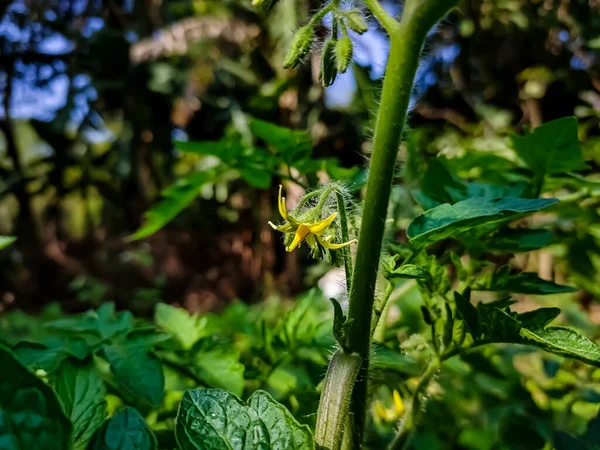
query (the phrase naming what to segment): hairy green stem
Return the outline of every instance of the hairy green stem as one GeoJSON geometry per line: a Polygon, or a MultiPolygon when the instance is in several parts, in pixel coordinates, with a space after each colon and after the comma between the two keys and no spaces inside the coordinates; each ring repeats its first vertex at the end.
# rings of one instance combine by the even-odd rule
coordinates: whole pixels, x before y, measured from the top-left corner
{"type": "MultiPolygon", "coordinates": [[[[338,210],[340,221],[342,242],[350,242],[348,218],[346,210],[345,200],[342,193],[339,189],[336,189],[336,197],[338,210]]],[[[353,265],[350,247],[346,246],[347,247],[341,248],[344,262],[347,292],[349,293],[351,289],[352,278],[353,274],[353,265]]]]}
{"type": "MultiPolygon", "coordinates": [[[[393,290],[390,292],[386,291],[383,302],[375,305],[373,321],[374,325],[372,323],[372,340],[376,342],[383,343],[385,340],[385,323],[390,305],[389,299],[394,291],[394,286],[390,284],[393,290]]],[[[396,291],[395,298],[400,298],[403,296],[416,286],[416,280],[407,280],[396,291]]]]}
{"type": "MultiPolygon", "coordinates": [[[[352,284],[349,299],[349,308],[347,326],[347,342],[349,350],[361,356],[362,365],[355,384],[345,384],[344,389],[353,393],[350,408],[353,420],[353,447],[359,450],[362,446],[367,407],[368,360],[370,348],[371,321],[375,287],[390,194],[400,142],[420,54],[427,32],[439,20],[456,4],[456,0],[407,0],[400,23],[389,16],[377,0],[364,0],[368,7],[389,33],[391,44],[374,135],[373,150],[352,284]]],[[[335,358],[330,363],[327,377],[336,377],[342,369],[335,358]]],[[[331,407],[322,395],[319,410],[320,416],[322,409],[331,407]]],[[[344,416],[335,423],[343,423],[346,411],[339,408],[335,413],[344,416]]],[[[328,449],[337,450],[336,446],[324,446],[328,449]]],[[[323,445],[318,439],[316,444],[323,445]]]]}

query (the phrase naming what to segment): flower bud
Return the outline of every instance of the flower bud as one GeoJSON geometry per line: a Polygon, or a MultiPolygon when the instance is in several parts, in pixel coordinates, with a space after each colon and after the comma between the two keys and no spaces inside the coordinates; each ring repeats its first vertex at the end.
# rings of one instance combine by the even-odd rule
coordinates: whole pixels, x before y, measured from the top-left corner
{"type": "Polygon", "coordinates": [[[324,86],[330,86],[334,82],[337,75],[336,60],[335,50],[336,48],[336,39],[330,39],[325,42],[322,52],[321,71],[321,79],[324,86]]]}
{"type": "Polygon", "coordinates": [[[280,0],[252,0],[252,5],[256,7],[261,7],[267,10],[269,10],[273,8],[273,6],[280,0]]]}
{"type": "Polygon", "coordinates": [[[344,36],[337,41],[335,51],[337,73],[345,73],[352,58],[353,52],[353,42],[349,36],[344,36]]]}
{"type": "Polygon", "coordinates": [[[353,9],[348,12],[346,19],[347,26],[353,31],[359,34],[365,33],[369,29],[360,11],[353,9]]]}
{"type": "Polygon", "coordinates": [[[309,23],[298,30],[293,37],[288,52],[284,61],[284,68],[292,68],[298,65],[302,59],[309,53],[314,36],[314,32],[312,24],[309,23]]]}

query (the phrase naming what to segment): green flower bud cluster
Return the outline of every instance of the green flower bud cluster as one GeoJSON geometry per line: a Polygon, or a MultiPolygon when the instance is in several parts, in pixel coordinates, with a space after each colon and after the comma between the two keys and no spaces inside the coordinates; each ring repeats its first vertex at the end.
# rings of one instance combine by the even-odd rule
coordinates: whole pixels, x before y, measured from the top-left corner
{"type": "Polygon", "coordinates": [[[333,15],[333,23],[331,36],[323,43],[320,78],[324,86],[331,86],[338,75],[346,72],[352,60],[354,47],[352,40],[348,34],[349,30],[361,34],[367,31],[368,27],[360,11],[356,9],[344,10],[338,10],[336,4],[332,2],[320,11],[304,26],[296,32],[291,42],[284,64],[284,68],[292,68],[297,66],[305,56],[309,53],[315,39],[315,25],[330,11],[333,15]]]}

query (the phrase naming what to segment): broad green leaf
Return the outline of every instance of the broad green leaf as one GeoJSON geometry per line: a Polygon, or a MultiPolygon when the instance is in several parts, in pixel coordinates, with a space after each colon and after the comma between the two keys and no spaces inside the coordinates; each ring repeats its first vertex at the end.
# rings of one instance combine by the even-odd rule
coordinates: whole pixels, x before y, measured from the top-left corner
{"type": "Polygon", "coordinates": [[[131,407],[127,407],[118,411],[99,428],[89,443],[87,450],[157,450],[157,444],[155,436],[138,411],[131,407]]]}
{"type": "Polygon", "coordinates": [[[538,230],[519,228],[514,229],[506,228],[484,242],[486,249],[493,251],[498,251],[510,253],[525,252],[537,250],[545,247],[551,244],[554,238],[553,233],[549,230],[538,230]]]}
{"type": "Polygon", "coordinates": [[[2,373],[0,377],[0,449],[5,450],[22,450],[26,449],[47,450],[69,450],[71,438],[71,425],[53,391],[46,384],[27,369],[10,350],[0,345],[0,366],[2,373]]]}
{"type": "Polygon", "coordinates": [[[240,399],[225,391],[212,389],[187,390],[183,395],[178,412],[176,422],[176,438],[180,448],[184,450],[240,450],[269,449],[269,432],[255,410],[245,405],[240,399]]]}
{"type": "Polygon", "coordinates": [[[498,199],[504,197],[515,197],[520,198],[526,187],[524,183],[500,185],[478,182],[469,182],[467,185],[467,195],[460,197],[456,195],[453,195],[455,201],[459,201],[471,197],[482,197],[490,199],[498,199]]]}
{"type": "Polygon", "coordinates": [[[549,352],[570,358],[576,359],[600,368],[600,348],[590,340],[571,329],[560,327],[549,327],[542,330],[533,331],[523,328],[521,329],[520,334],[522,338],[522,343],[526,343],[543,349],[549,352]]]}
{"type": "Polygon", "coordinates": [[[391,279],[425,279],[429,277],[429,273],[419,266],[414,264],[405,264],[401,266],[390,272],[389,277],[391,279]]]}
{"type": "Polygon", "coordinates": [[[479,283],[472,288],[475,290],[484,290],[537,295],[544,295],[573,292],[577,291],[577,288],[557,284],[551,281],[542,279],[535,272],[524,272],[514,275],[509,274],[504,271],[500,270],[487,277],[481,277],[479,283]]]}
{"type": "Polygon", "coordinates": [[[107,415],[105,398],[106,392],[102,379],[95,369],[91,360],[86,362],[69,359],[61,365],[60,369],[56,374],[54,387],[67,415],[70,419],[73,427],[72,446],[73,450],[85,449],[88,443],[96,431],[103,423],[107,415]]]}
{"type": "Polygon", "coordinates": [[[6,247],[16,241],[16,237],[8,236],[0,236],[0,250],[6,247]]]}
{"type": "Polygon", "coordinates": [[[163,227],[172,220],[184,209],[192,203],[200,193],[204,185],[214,180],[216,176],[216,171],[206,171],[193,173],[179,179],[172,185],[162,191],[162,200],[145,213],[145,222],[136,232],[127,238],[129,241],[141,239],[154,233],[163,227]]]}
{"type": "Polygon", "coordinates": [[[83,339],[76,338],[72,339],[58,338],[51,338],[40,343],[23,341],[16,344],[12,350],[19,359],[23,363],[33,370],[41,369],[48,373],[52,373],[57,370],[60,364],[70,356],[80,359],[84,359],[89,353],[89,347],[83,339]]]}
{"type": "Polygon", "coordinates": [[[433,159],[429,161],[427,170],[425,172],[421,181],[421,189],[412,192],[414,198],[423,208],[428,209],[443,203],[453,203],[455,200],[451,193],[465,197],[467,193],[466,185],[460,180],[456,179],[439,159],[433,159]]]}
{"type": "Polygon", "coordinates": [[[268,430],[271,450],[308,450],[314,448],[314,442],[311,431],[307,425],[300,425],[288,410],[282,405],[277,402],[266,391],[258,390],[248,400],[248,406],[254,409],[268,430]]]}
{"type": "Polygon", "coordinates": [[[208,449],[213,450],[252,450],[256,449],[273,450],[314,450],[314,441],[309,428],[299,424],[287,410],[264,391],[256,391],[245,404],[237,397],[225,391],[212,389],[187,390],[182,399],[176,420],[176,438],[181,449],[188,450],[208,449]]]}
{"type": "Polygon", "coordinates": [[[556,203],[557,199],[526,199],[514,197],[506,197],[498,199],[489,199],[481,197],[473,197],[451,205],[446,203],[429,210],[416,217],[407,229],[410,244],[416,248],[424,247],[442,239],[447,238],[481,225],[490,224],[509,219],[514,219],[528,213],[537,211],[556,203]]]}
{"type": "Polygon", "coordinates": [[[161,363],[155,355],[142,346],[128,343],[125,339],[103,348],[104,357],[110,364],[112,372],[120,388],[133,399],[154,408],[158,408],[162,402],[165,382],[161,363]]]}
{"type": "Polygon", "coordinates": [[[207,333],[206,327],[207,319],[196,314],[192,315],[185,309],[171,306],[160,302],[156,307],[154,317],[156,325],[160,328],[174,335],[184,349],[187,350],[191,349],[194,344],[207,333]]]}
{"type": "Polygon", "coordinates": [[[260,167],[242,165],[242,166],[237,167],[240,173],[241,177],[253,187],[261,189],[266,189],[270,187],[272,183],[272,176],[271,172],[260,167]]]}
{"type": "Polygon", "coordinates": [[[551,307],[549,308],[541,308],[523,313],[517,315],[516,319],[520,321],[523,327],[529,330],[534,331],[544,328],[560,315],[561,310],[558,308],[551,307]]]}
{"type": "Polygon", "coordinates": [[[417,360],[409,356],[386,347],[375,347],[373,350],[372,359],[370,362],[370,367],[374,370],[379,370],[392,371],[413,376],[417,376],[421,374],[421,368],[420,368],[417,360]]]}
{"type": "Polygon", "coordinates": [[[520,321],[516,319],[508,313],[501,309],[496,307],[490,307],[480,303],[478,306],[480,325],[484,339],[488,339],[497,342],[517,342],[522,325],[520,321]]]}
{"type": "Polygon", "coordinates": [[[476,339],[480,334],[480,327],[478,313],[477,309],[470,303],[469,295],[465,296],[456,291],[454,293],[454,297],[457,309],[472,336],[476,339]]]}
{"type": "Polygon", "coordinates": [[[548,175],[578,170],[586,168],[578,138],[578,126],[576,117],[565,117],[542,125],[536,128],[531,132],[522,136],[512,136],[512,143],[514,150],[536,177],[541,178],[548,175]]]}
{"type": "Polygon", "coordinates": [[[218,343],[213,339],[209,338],[205,338],[198,343],[193,350],[195,352],[192,359],[193,365],[193,370],[202,381],[209,387],[224,389],[233,393],[238,396],[242,396],[244,384],[244,374],[245,366],[239,362],[240,356],[239,351],[229,344],[218,343]]]}
{"type": "Polygon", "coordinates": [[[45,325],[49,329],[75,335],[86,340],[89,345],[94,345],[106,340],[127,334],[133,327],[133,316],[130,311],[119,312],[115,312],[115,308],[114,303],[105,303],[97,311],[92,310],[82,314],[52,321],[45,325]]]}
{"type": "Polygon", "coordinates": [[[254,135],[273,147],[278,150],[286,163],[293,165],[298,162],[309,158],[312,151],[312,140],[310,136],[307,132],[293,130],[256,119],[253,119],[250,123],[250,129],[254,135]]]}

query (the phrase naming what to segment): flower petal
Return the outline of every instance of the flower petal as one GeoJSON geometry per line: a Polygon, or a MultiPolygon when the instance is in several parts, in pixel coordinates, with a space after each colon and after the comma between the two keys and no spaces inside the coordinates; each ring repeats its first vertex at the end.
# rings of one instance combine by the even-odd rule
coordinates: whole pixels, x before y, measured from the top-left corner
{"type": "Polygon", "coordinates": [[[393,397],[395,409],[397,416],[402,416],[405,410],[405,407],[403,402],[397,390],[393,390],[393,397]]]}
{"type": "Polygon", "coordinates": [[[310,225],[310,230],[313,234],[317,234],[317,235],[321,234],[332,224],[335,219],[337,215],[337,212],[333,212],[329,217],[312,225],[310,225]]]}
{"type": "Polygon", "coordinates": [[[331,236],[327,236],[322,238],[318,235],[316,235],[320,242],[322,246],[328,249],[335,250],[354,244],[358,241],[355,239],[348,242],[338,244],[332,243],[330,242],[331,236]]]}
{"type": "Polygon", "coordinates": [[[294,231],[294,227],[291,223],[287,223],[280,225],[276,225],[269,221],[268,224],[274,229],[283,233],[294,231]]]}
{"type": "Polygon", "coordinates": [[[278,206],[279,212],[282,217],[284,220],[288,220],[288,216],[287,212],[286,207],[285,197],[282,197],[282,185],[279,185],[278,202],[278,206]]]}
{"type": "Polygon", "coordinates": [[[300,244],[310,233],[310,228],[303,224],[300,224],[296,230],[294,238],[292,242],[286,249],[286,251],[290,252],[300,245],[300,244]]]}

